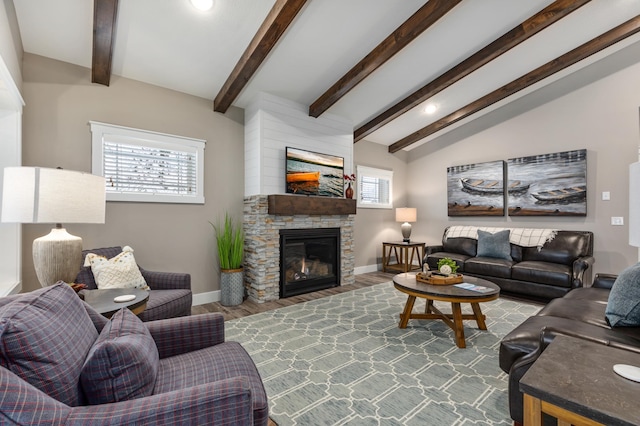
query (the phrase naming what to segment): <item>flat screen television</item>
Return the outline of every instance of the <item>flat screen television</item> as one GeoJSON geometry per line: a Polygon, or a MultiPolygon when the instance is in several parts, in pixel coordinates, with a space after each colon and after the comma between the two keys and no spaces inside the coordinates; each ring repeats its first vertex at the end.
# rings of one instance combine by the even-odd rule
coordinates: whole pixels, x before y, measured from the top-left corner
{"type": "Polygon", "coordinates": [[[343,197],[344,187],[344,158],[336,156],[318,153],[296,148],[286,147],[286,193],[334,197],[343,197]]]}

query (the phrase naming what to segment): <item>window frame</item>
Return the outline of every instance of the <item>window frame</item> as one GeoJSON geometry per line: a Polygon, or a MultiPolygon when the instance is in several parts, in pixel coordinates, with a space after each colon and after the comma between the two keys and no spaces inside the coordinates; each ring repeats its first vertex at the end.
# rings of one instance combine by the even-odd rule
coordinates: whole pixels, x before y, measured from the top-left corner
{"type": "Polygon", "coordinates": [[[195,162],[196,170],[196,190],[193,195],[156,193],[120,192],[106,191],[106,201],[132,202],[170,203],[187,204],[204,204],[204,152],[206,141],[204,140],[121,126],[105,123],[90,121],[92,137],[92,173],[97,175],[104,176],[104,161],[105,137],[108,143],[110,138],[114,139],[120,142],[141,147],[146,147],[193,153],[196,158],[195,162]]]}
{"type": "Polygon", "coordinates": [[[356,196],[357,204],[357,208],[393,209],[393,171],[391,170],[382,169],[371,167],[358,165],[356,166],[357,186],[356,196]],[[375,178],[380,179],[384,179],[389,182],[388,197],[388,203],[363,203],[361,196],[362,180],[363,177],[375,178]]]}

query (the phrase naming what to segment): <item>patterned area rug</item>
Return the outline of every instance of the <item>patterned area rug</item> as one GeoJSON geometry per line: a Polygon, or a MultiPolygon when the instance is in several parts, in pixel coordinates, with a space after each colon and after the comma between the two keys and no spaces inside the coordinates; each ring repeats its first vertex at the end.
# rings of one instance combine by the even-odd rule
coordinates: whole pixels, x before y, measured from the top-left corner
{"type": "MultiPolygon", "coordinates": [[[[226,339],[240,341],[254,359],[262,376],[269,399],[271,417],[279,426],[300,425],[508,425],[512,423],[508,414],[507,377],[498,366],[499,342],[504,335],[539,310],[541,306],[503,299],[481,304],[488,330],[478,330],[474,321],[465,321],[466,350],[457,348],[452,330],[441,321],[411,320],[405,330],[398,328],[399,315],[404,306],[406,295],[394,289],[392,283],[385,283],[226,322],[226,339]]],[[[436,302],[436,306],[443,312],[450,312],[450,305],[436,302]]],[[[423,311],[424,305],[419,298],[414,309],[423,311]]],[[[467,303],[463,312],[472,310],[467,303]]]]}

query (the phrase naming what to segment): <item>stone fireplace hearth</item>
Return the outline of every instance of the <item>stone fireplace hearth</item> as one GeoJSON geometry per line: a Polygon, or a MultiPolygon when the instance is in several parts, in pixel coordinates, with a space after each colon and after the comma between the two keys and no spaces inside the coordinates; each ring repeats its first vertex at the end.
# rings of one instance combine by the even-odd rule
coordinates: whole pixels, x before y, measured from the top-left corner
{"type": "MultiPolygon", "coordinates": [[[[344,199],[321,199],[324,211],[316,210],[324,214],[297,214],[296,208],[288,208],[286,214],[276,208],[272,208],[278,214],[269,214],[269,195],[253,195],[244,198],[245,262],[245,282],[248,288],[248,296],[257,303],[280,299],[280,229],[303,229],[340,228],[340,274],[339,285],[346,285],[355,283],[354,267],[355,259],[353,236],[355,215],[351,214],[344,214],[344,199]],[[336,203],[336,208],[332,209],[331,204],[336,203]],[[330,214],[333,209],[338,214],[330,214]]],[[[295,197],[296,201],[305,200],[299,196],[291,195],[287,197],[295,197]]]]}

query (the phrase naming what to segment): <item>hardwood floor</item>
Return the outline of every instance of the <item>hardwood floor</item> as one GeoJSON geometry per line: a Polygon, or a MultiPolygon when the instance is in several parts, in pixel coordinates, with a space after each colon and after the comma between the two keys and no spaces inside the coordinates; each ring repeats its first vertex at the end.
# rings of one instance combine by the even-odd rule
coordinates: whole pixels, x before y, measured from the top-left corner
{"type": "Polygon", "coordinates": [[[356,275],[354,284],[341,286],[319,291],[263,303],[256,303],[248,299],[238,306],[225,307],[219,303],[211,303],[192,307],[192,315],[213,312],[219,312],[224,315],[225,321],[259,313],[316,299],[386,282],[390,282],[395,273],[374,272],[356,275]]]}

